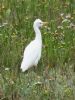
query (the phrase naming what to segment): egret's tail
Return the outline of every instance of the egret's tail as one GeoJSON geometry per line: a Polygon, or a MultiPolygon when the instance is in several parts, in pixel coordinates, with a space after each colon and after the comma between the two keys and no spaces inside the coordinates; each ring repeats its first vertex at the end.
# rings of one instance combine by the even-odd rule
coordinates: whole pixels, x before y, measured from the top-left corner
{"type": "Polygon", "coordinates": [[[28,68],[23,61],[21,64],[21,68],[19,68],[23,71],[21,72],[25,72],[28,68]]]}

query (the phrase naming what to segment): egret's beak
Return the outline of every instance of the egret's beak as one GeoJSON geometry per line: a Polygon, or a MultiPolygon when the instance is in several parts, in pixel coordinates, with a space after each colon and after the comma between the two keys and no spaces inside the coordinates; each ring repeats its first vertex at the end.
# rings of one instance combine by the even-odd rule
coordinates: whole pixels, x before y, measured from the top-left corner
{"type": "Polygon", "coordinates": [[[44,22],[42,23],[43,25],[44,26],[48,25],[48,22],[44,22]]]}

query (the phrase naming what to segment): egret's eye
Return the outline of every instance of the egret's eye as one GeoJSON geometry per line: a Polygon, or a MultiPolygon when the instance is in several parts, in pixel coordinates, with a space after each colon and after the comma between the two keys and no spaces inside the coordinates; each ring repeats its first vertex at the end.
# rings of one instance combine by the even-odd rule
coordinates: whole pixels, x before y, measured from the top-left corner
{"type": "Polygon", "coordinates": [[[41,23],[42,22],[38,23],[41,24],[41,23]]]}

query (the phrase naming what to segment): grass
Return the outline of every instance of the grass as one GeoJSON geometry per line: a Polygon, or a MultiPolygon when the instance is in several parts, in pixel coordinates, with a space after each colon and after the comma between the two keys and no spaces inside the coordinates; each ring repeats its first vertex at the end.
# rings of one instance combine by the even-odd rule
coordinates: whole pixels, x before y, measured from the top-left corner
{"type": "Polygon", "coordinates": [[[32,0],[34,1],[28,0],[1,0],[0,7],[0,99],[3,100],[74,100],[75,98],[75,75],[74,77],[75,71],[75,24],[74,26],[75,20],[74,22],[75,16],[75,1],[73,0],[59,1],[61,0],[48,0],[50,1],[44,0],[32,0]],[[48,21],[49,23],[48,27],[43,28],[41,29],[43,42],[42,56],[35,73],[34,68],[30,69],[29,69],[27,73],[22,73],[20,70],[20,66],[22,59],[23,52],[26,45],[33,39],[35,35],[33,29],[33,21],[37,18],[39,18],[45,21],[48,21]],[[52,80],[50,79],[52,76],[52,80]],[[3,24],[6,23],[8,24],[3,24]]]}

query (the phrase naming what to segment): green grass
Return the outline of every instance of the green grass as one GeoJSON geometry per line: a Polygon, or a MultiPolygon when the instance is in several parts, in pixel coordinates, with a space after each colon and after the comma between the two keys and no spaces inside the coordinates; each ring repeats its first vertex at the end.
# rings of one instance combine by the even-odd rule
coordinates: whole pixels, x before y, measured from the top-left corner
{"type": "Polygon", "coordinates": [[[3,100],[75,100],[75,49],[75,26],[70,26],[72,25],[71,23],[75,24],[75,1],[73,0],[67,0],[63,1],[59,0],[48,0],[50,1],[44,0],[1,0],[0,7],[0,58],[0,99],[3,100]],[[22,59],[24,49],[31,40],[34,39],[35,35],[33,29],[33,23],[36,18],[39,18],[44,21],[48,21],[49,23],[47,27],[41,29],[43,42],[42,56],[37,68],[36,71],[33,68],[28,70],[28,72],[24,73],[23,74],[20,70],[20,66],[22,59]],[[8,23],[6,25],[2,26],[4,23],[8,23]],[[50,80],[50,78],[51,77],[54,79],[50,80]],[[68,20],[66,22],[65,19],[67,19],[68,20]],[[66,18],[66,16],[70,17],[66,18]]]}

